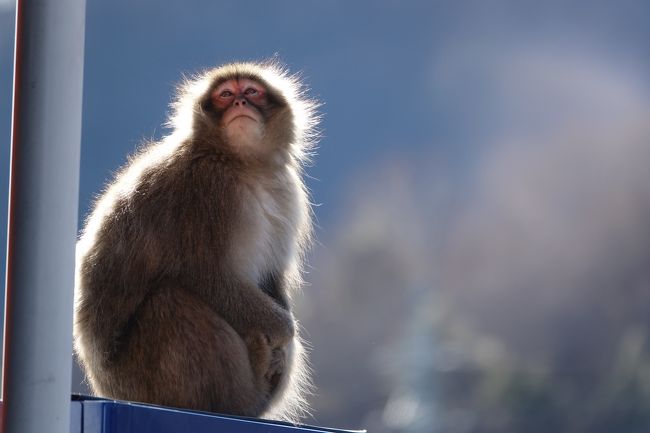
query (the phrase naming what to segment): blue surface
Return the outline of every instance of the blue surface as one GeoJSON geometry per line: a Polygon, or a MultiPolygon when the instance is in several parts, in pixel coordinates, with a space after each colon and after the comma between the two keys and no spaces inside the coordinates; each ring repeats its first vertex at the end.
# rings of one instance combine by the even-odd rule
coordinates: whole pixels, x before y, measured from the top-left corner
{"type": "Polygon", "coordinates": [[[349,431],[303,425],[297,426],[285,423],[249,418],[225,416],[201,412],[180,410],[144,404],[100,399],[81,396],[73,396],[71,412],[71,433],[215,433],[223,432],[232,433],[286,433],[309,432],[338,433],[349,433],[349,431]]]}

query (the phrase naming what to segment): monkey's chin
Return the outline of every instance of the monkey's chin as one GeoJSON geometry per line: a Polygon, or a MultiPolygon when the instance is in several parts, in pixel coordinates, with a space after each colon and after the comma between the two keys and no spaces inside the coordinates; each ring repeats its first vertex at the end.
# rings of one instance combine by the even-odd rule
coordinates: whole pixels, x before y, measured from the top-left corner
{"type": "Polygon", "coordinates": [[[228,143],[237,150],[244,151],[247,153],[261,150],[262,140],[264,133],[263,127],[254,119],[247,116],[239,116],[231,121],[228,125],[226,132],[228,143]]]}
{"type": "Polygon", "coordinates": [[[245,114],[240,114],[233,118],[228,123],[230,126],[233,122],[240,121],[244,121],[248,120],[249,121],[253,121],[257,123],[259,122],[257,119],[252,116],[245,114]]]}

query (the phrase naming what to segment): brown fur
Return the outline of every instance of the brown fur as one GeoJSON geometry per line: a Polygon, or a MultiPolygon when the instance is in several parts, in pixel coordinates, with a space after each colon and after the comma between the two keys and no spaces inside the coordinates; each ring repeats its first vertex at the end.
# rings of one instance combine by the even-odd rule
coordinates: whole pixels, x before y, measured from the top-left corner
{"type": "Polygon", "coordinates": [[[75,347],[96,395],[201,410],[252,416],[266,415],[293,421],[305,408],[301,393],[308,382],[303,352],[291,306],[291,292],[300,285],[301,258],[310,233],[310,212],[306,192],[301,180],[301,165],[313,140],[314,104],[302,97],[299,83],[273,64],[233,64],[212,70],[183,84],[171,120],[174,133],[157,143],[149,143],[131,160],[98,200],[87,222],[78,246],[75,321],[75,347]],[[253,78],[268,88],[272,105],[263,113],[266,124],[261,149],[244,153],[226,141],[219,121],[221,113],[214,109],[206,96],[220,82],[235,77],[253,78]]]}

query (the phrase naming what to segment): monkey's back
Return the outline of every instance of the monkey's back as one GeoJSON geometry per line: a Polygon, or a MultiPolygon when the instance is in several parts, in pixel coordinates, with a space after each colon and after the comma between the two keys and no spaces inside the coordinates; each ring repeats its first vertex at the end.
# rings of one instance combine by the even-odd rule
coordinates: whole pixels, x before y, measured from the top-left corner
{"type": "Polygon", "coordinates": [[[217,286],[227,274],[223,264],[232,232],[231,226],[240,213],[235,174],[215,157],[198,157],[188,152],[173,152],[148,164],[146,160],[150,154],[157,155],[164,143],[150,144],[116,176],[116,180],[99,199],[88,221],[78,246],[76,291],[77,301],[77,334],[84,348],[98,344],[103,352],[113,353],[115,332],[106,333],[108,327],[120,328],[128,325],[127,320],[135,314],[135,309],[147,294],[163,284],[173,283],[186,289],[217,286]],[[94,343],[83,341],[87,333],[94,343]]]}
{"type": "MultiPolygon", "coordinates": [[[[148,155],[145,151],[132,161],[98,202],[83,234],[78,262],[75,332],[77,351],[96,392],[104,396],[255,416],[268,406],[271,396],[262,394],[251,388],[250,371],[231,367],[233,359],[250,361],[236,320],[227,320],[239,306],[227,303],[233,297],[223,292],[243,290],[237,280],[244,278],[256,287],[269,273],[278,277],[285,286],[294,282],[298,264],[291,263],[291,256],[296,254],[304,211],[297,207],[307,205],[304,191],[292,171],[275,172],[264,182],[259,182],[260,170],[232,170],[236,166],[223,155],[182,152],[146,165],[140,160],[148,155]],[[177,389],[189,389],[188,393],[164,393],[173,382],[177,389]],[[177,383],[190,381],[191,377],[202,378],[195,386],[177,383]],[[231,379],[228,385],[213,383],[225,375],[231,379]],[[142,366],[153,367],[153,371],[142,372],[142,366]],[[178,371],[193,372],[179,375],[178,371]],[[246,404],[236,402],[243,398],[246,404]]],[[[275,292],[279,306],[288,307],[282,291],[275,292]]],[[[300,357],[300,346],[287,352],[290,357],[300,357]]],[[[288,320],[294,321],[288,309],[288,320]]]]}

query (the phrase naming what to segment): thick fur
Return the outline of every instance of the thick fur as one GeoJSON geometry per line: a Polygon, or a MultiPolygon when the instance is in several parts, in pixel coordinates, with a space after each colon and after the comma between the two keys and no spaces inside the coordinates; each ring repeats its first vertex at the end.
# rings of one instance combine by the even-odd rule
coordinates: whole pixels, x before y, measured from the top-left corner
{"type": "Polygon", "coordinates": [[[169,121],[173,132],[160,142],[147,143],[120,172],[97,201],[78,242],[75,321],[75,348],[95,394],[107,397],[239,415],[272,417],[294,421],[306,411],[303,393],[309,384],[304,352],[291,309],[291,295],[301,284],[302,257],[311,232],[309,199],[300,174],[314,142],[315,104],[304,97],[300,83],[274,64],[238,63],[211,70],[182,84],[169,121]],[[273,109],[265,113],[266,123],[259,149],[243,150],[228,143],[207,95],[221,81],[240,77],[253,78],[266,86],[274,99],[273,109]]]}

